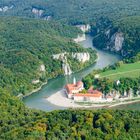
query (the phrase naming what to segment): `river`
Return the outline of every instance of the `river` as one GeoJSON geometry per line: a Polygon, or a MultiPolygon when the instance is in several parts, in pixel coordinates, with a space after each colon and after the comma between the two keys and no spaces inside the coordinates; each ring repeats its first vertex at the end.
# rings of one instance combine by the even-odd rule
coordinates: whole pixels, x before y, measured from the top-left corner
{"type": "Polygon", "coordinates": [[[80,43],[83,47],[87,48],[90,47],[96,50],[98,55],[98,59],[96,63],[85,69],[79,72],[73,74],[69,76],[55,78],[55,79],[48,81],[48,84],[44,86],[43,86],[41,90],[27,97],[23,100],[26,105],[27,106],[31,108],[37,109],[45,111],[51,111],[60,109],[64,109],[66,108],[56,106],[50,103],[46,100],[46,98],[55,93],[63,88],[66,83],[70,83],[72,82],[74,77],[77,79],[75,80],[80,80],[85,76],[90,73],[95,69],[103,68],[116,62],[120,60],[121,59],[120,56],[107,52],[99,50],[94,47],[92,43],[92,37],[88,35],[86,35],[86,40],[80,43]]]}

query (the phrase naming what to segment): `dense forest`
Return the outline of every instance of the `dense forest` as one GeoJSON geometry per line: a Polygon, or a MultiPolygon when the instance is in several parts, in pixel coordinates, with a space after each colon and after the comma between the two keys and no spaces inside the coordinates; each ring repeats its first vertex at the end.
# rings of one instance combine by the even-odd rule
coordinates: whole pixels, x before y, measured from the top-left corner
{"type": "Polygon", "coordinates": [[[129,139],[138,140],[140,137],[139,135],[140,131],[140,126],[139,128],[140,122],[139,118],[140,116],[140,112],[130,111],[121,111],[105,110],[91,111],[69,110],[67,111],[53,112],[48,115],[47,126],[47,130],[46,135],[48,140],[58,139],[63,139],[72,140],[76,139],[77,140],[113,140],[125,140],[129,139]]]}
{"type": "Polygon", "coordinates": [[[140,112],[138,111],[105,110],[98,110],[94,111],[88,110],[73,110],[55,111],[50,113],[46,113],[39,111],[28,109],[17,99],[15,97],[11,97],[7,92],[0,88],[0,135],[0,139],[5,140],[46,140],[44,139],[51,140],[66,140],[66,139],[70,140],[79,139],[77,140],[89,139],[96,140],[94,139],[103,140],[124,140],[128,139],[139,140],[140,126],[139,128],[140,122],[140,112]]]}
{"type": "Polygon", "coordinates": [[[124,1],[118,0],[99,0],[101,1],[93,0],[45,0],[0,0],[0,3],[1,7],[5,6],[9,6],[13,5],[13,8],[8,10],[5,13],[1,12],[1,15],[7,15],[22,16],[34,18],[37,16],[33,13],[32,12],[32,8],[35,8],[39,10],[43,10],[43,12],[40,16],[40,18],[43,18],[47,16],[51,16],[52,18],[53,19],[62,21],[71,24],[95,22],[98,19],[102,17],[108,17],[116,20],[121,18],[124,17],[135,15],[140,15],[140,11],[139,6],[140,8],[139,0],[122,0],[124,1]]]}
{"type": "Polygon", "coordinates": [[[29,109],[27,109],[23,103],[18,99],[13,96],[11,96],[6,90],[4,91],[1,87],[0,90],[0,139],[3,140],[31,140],[40,139],[45,140],[46,126],[47,116],[46,114],[42,112],[29,109]]]}
{"type": "Polygon", "coordinates": [[[140,51],[140,39],[139,41],[140,35],[140,16],[133,16],[131,17],[123,18],[116,21],[112,21],[105,19],[101,19],[97,22],[96,27],[95,26],[92,30],[93,35],[94,33],[94,37],[93,42],[95,46],[99,48],[116,52],[120,54],[125,58],[129,58],[135,56],[136,54],[137,56],[140,51]],[[122,41],[122,42],[121,46],[119,43],[122,41]],[[116,48],[119,46],[121,48],[116,48]],[[117,38],[119,42],[117,42],[117,38]],[[123,39],[123,42],[122,40],[120,39],[123,39]],[[120,38],[121,36],[122,38],[120,38]]]}
{"type": "Polygon", "coordinates": [[[83,64],[76,60],[69,57],[70,64],[73,71],[79,70],[94,62],[96,58],[94,51],[85,49],[72,41],[72,37],[76,37],[78,33],[82,32],[76,28],[54,22],[50,22],[44,21],[34,20],[15,18],[1,18],[0,27],[0,59],[1,57],[0,64],[0,86],[4,89],[6,89],[13,94],[16,95],[20,93],[25,94],[33,89],[38,87],[43,82],[51,78],[62,75],[64,73],[62,69],[62,62],[58,60],[54,60],[53,57],[54,54],[62,53],[66,52],[70,53],[75,52],[90,52],[91,56],[90,62],[83,64]],[[45,66],[45,71],[40,72],[40,68],[41,64],[45,66]],[[32,81],[37,79],[41,82],[37,84],[33,84],[32,81]]]}
{"type": "Polygon", "coordinates": [[[67,23],[71,25],[84,24],[89,24],[93,26],[91,32],[95,37],[93,41],[95,46],[101,49],[107,49],[113,51],[112,47],[114,47],[114,42],[113,37],[115,37],[116,33],[122,33],[124,40],[122,49],[118,51],[123,57],[127,57],[129,58],[136,54],[139,50],[139,34],[140,26],[139,22],[140,18],[140,9],[139,0],[122,0],[124,1],[118,0],[119,1],[111,0],[102,0],[98,1],[94,0],[66,0],[68,1],[62,0],[33,0],[35,1],[29,0],[5,0],[4,2],[0,0],[0,7],[7,7],[6,11],[0,12],[0,16],[19,16],[31,18],[36,18],[53,21],[54,20],[60,21],[62,23],[67,23]],[[110,30],[110,34],[106,33],[110,30]],[[12,6],[12,8],[9,7],[12,6]]]}

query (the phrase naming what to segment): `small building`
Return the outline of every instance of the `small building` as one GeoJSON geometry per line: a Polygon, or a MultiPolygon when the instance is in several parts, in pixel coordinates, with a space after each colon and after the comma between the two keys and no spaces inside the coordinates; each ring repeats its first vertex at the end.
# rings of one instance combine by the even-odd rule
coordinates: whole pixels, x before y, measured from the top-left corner
{"type": "Polygon", "coordinates": [[[73,95],[80,92],[84,89],[84,85],[82,81],[78,81],[76,84],[75,82],[72,84],[68,84],[65,86],[65,90],[68,98],[73,98],[73,95]]]}
{"type": "Polygon", "coordinates": [[[107,95],[106,98],[107,103],[108,102],[112,102],[113,101],[113,97],[111,95],[107,95]]]}
{"type": "Polygon", "coordinates": [[[87,101],[88,102],[101,102],[102,100],[102,96],[103,96],[101,92],[97,90],[93,90],[95,91],[92,91],[92,93],[80,93],[74,94],[74,101],[81,102],[87,101]]]}
{"type": "Polygon", "coordinates": [[[92,87],[90,87],[88,91],[86,92],[88,93],[82,93],[82,92],[84,89],[84,85],[82,81],[80,81],[76,83],[76,81],[74,78],[73,84],[68,84],[65,86],[65,90],[66,94],[69,99],[74,99],[74,101],[79,102],[86,102],[84,101],[89,102],[100,102],[104,101],[101,99],[103,99],[103,95],[100,91],[92,89],[94,88],[92,87]]]}

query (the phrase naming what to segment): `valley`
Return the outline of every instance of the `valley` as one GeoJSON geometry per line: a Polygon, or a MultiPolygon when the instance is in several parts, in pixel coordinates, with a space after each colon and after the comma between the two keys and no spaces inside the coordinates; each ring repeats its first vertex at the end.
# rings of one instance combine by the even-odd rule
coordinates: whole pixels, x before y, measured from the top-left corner
{"type": "Polygon", "coordinates": [[[59,77],[53,80],[51,80],[46,84],[48,85],[43,86],[43,88],[39,91],[26,98],[23,100],[25,104],[29,107],[38,109],[46,111],[50,111],[58,109],[65,109],[65,107],[62,107],[56,106],[47,101],[46,98],[47,98],[56,93],[60,91],[66,85],[64,84],[70,83],[72,82],[74,77],[75,77],[77,81],[82,79],[84,77],[90,73],[95,69],[103,68],[107,66],[115,63],[122,59],[121,58],[121,57],[117,55],[109,53],[109,52],[102,51],[95,48],[92,43],[92,39],[93,37],[89,35],[87,35],[85,41],[79,43],[85,48],[87,48],[89,47],[96,50],[98,55],[98,58],[96,63],[81,71],[77,73],[75,73],[69,76],[63,77],[59,77]]]}
{"type": "Polygon", "coordinates": [[[75,0],[0,0],[0,140],[93,140],[140,140],[140,59],[140,4],[139,0],[75,0]]]}

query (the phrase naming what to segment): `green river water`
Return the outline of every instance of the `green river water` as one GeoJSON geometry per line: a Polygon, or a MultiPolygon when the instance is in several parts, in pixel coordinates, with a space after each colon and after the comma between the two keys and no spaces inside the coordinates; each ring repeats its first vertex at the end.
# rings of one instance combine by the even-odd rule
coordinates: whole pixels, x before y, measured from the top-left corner
{"type": "MultiPolygon", "coordinates": [[[[45,99],[63,88],[66,83],[72,82],[74,77],[77,79],[75,80],[80,80],[85,76],[94,70],[94,69],[103,68],[106,66],[110,65],[120,60],[121,59],[120,56],[107,52],[99,50],[94,47],[92,43],[92,37],[88,35],[86,37],[86,40],[80,43],[82,46],[86,48],[91,47],[97,51],[98,55],[98,59],[96,63],[85,69],[79,72],[73,74],[69,76],[61,77],[56,78],[49,81],[47,85],[43,86],[41,90],[27,97],[23,100],[26,105],[27,106],[31,108],[37,109],[45,111],[51,111],[61,109],[65,109],[65,108],[53,105],[53,104],[50,103],[45,99]]],[[[139,109],[140,111],[140,103],[134,103],[134,104],[118,106],[117,108],[124,109],[139,109]]]]}

